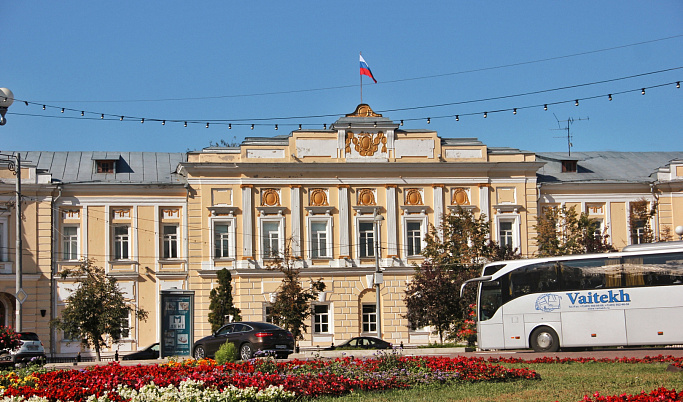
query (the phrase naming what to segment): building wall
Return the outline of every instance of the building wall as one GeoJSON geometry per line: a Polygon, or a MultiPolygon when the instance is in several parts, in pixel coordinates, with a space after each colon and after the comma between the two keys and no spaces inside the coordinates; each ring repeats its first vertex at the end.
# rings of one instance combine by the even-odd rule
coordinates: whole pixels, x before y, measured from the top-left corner
{"type": "MultiPolygon", "coordinates": [[[[533,153],[512,149],[493,149],[472,138],[443,140],[434,131],[400,131],[399,125],[360,106],[355,112],[338,120],[330,130],[293,132],[288,136],[248,139],[238,148],[212,148],[190,153],[176,169],[188,186],[180,182],[121,183],[103,176],[100,181],[87,184],[52,180],[49,172],[39,171],[35,166],[23,169],[23,288],[28,297],[23,306],[23,330],[37,332],[49,350],[59,355],[72,355],[81,350],[78,343],[67,344],[60,332],[48,330],[48,320],[58,316],[74,282],[57,278],[59,272],[89,258],[115,276],[129,301],[150,313],[147,321],[130,320],[131,337],[104,352],[136,350],[159,340],[159,291],[174,288],[195,291],[195,340],[208,334],[209,293],[217,284],[216,272],[225,267],[232,271],[235,302],[245,320],[266,321],[266,310],[282,280],[280,273],[266,268],[273,261],[263,257],[261,230],[264,221],[280,222],[279,251],[290,250],[304,283],[322,278],[327,290],[313,304],[329,306],[329,331],[316,334],[312,317],[302,346],[326,346],[363,333],[363,304],[374,305],[377,297],[372,278],[376,268],[374,256],[360,257],[358,223],[381,215],[379,264],[385,273],[380,293],[382,337],[396,344],[422,344],[434,339],[425,329],[411,330],[405,318],[404,290],[422,256],[407,254],[406,222],[419,222],[421,238],[431,225],[439,227],[443,214],[462,206],[490,220],[492,239],[499,240],[502,225],[513,223],[513,243],[524,257],[534,257],[537,215],[547,206],[568,205],[601,221],[617,249],[630,244],[629,205],[642,199],[658,204],[658,212],[652,223],[656,236],[683,223],[683,162],[673,161],[657,171],[657,180],[609,183],[540,182],[537,173],[542,165],[533,153]],[[328,222],[326,255],[315,259],[311,254],[311,221],[328,222]],[[129,225],[129,257],[117,261],[113,254],[116,225],[129,225]],[[164,229],[166,225],[177,227],[178,256],[164,258],[164,229]],[[229,225],[227,257],[214,256],[216,225],[229,225]],[[77,255],[65,259],[65,236],[73,231],[67,228],[77,228],[77,255]]],[[[9,325],[15,325],[15,292],[13,176],[0,173],[0,264],[0,320],[9,325]]]]}

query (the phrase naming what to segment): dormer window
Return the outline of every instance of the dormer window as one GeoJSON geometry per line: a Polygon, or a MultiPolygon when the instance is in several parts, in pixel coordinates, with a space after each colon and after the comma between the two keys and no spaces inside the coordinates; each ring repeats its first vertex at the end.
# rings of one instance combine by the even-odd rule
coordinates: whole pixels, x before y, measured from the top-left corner
{"type": "Polygon", "coordinates": [[[562,160],[562,172],[568,172],[566,173],[573,172],[577,172],[577,161],[575,160],[562,160]]]}
{"type": "Polygon", "coordinates": [[[96,168],[97,173],[115,173],[116,160],[95,160],[96,168]]]}

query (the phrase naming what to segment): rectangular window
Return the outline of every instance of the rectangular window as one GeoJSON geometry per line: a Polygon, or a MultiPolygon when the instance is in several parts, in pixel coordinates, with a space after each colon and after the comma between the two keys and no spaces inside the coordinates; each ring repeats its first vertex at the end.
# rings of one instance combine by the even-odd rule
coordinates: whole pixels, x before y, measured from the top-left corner
{"type": "Polygon", "coordinates": [[[174,225],[164,225],[163,228],[163,258],[168,259],[173,259],[178,258],[179,254],[178,253],[179,244],[178,243],[178,226],[174,225]]]}
{"type": "Polygon", "coordinates": [[[514,247],[513,242],[513,222],[509,221],[499,221],[499,242],[501,247],[507,247],[512,248],[514,247]]]}
{"type": "Polygon", "coordinates": [[[314,305],[314,333],[329,333],[329,305],[314,305]]]}
{"type": "Polygon", "coordinates": [[[599,241],[603,240],[602,239],[603,231],[603,221],[599,219],[596,219],[597,224],[595,229],[593,233],[593,238],[599,241]]]}
{"type": "Polygon", "coordinates": [[[407,234],[406,238],[407,244],[407,255],[412,256],[421,254],[421,245],[422,238],[421,223],[414,221],[406,221],[406,228],[407,234]]]}
{"type": "Polygon", "coordinates": [[[312,221],[311,224],[311,258],[324,258],[329,257],[328,253],[327,226],[327,222],[323,221],[312,221]]]}
{"type": "Polygon", "coordinates": [[[115,171],[115,160],[97,160],[96,163],[97,173],[114,173],[115,171]]]}
{"type": "Polygon", "coordinates": [[[67,226],[62,229],[63,239],[63,260],[69,261],[78,260],[78,227],[71,226],[67,226]]]}
{"type": "Polygon", "coordinates": [[[359,238],[359,258],[374,257],[375,255],[374,224],[371,220],[370,222],[358,222],[359,238]]]}
{"type": "Polygon", "coordinates": [[[279,236],[280,222],[269,222],[267,221],[262,223],[262,254],[264,258],[271,258],[279,256],[279,248],[280,234],[279,236]]]}
{"type": "Polygon", "coordinates": [[[130,238],[129,231],[130,227],[126,225],[118,225],[114,227],[114,260],[125,260],[129,259],[129,254],[130,238]]]}
{"type": "Polygon", "coordinates": [[[272,306],[270,305],[265,305],[265,309],[264,314],[265,314],[264,321],[268,323],[275,324],[274,318],[272,312],[272,306]]]}
{"type": "Polygon", "coordinates": [[[120,338],[122,339],[126,339],[130,338],[130,319],[131,318],[127,317],[121,320],[121,331],[120,338]]]}
{"type": "Polygon", "coordinates": [[[214,258],[226,258],[230,257],[229,248],[229,224],[215,224],[214,227],[214,258]]]}
{"type": "Polygon", "coordinates": [[[634,226],[632,233],[632,244],[639,244],[644,243],[645,228],[645,224],[642,222],[636,222],[635,221],[634,226]]]}
{"type": "Polygon", "coordinates": [[[362,328],[363,332],[377,332],[377,323],[376,304],[363,304],[362,307],[362,328]]]}

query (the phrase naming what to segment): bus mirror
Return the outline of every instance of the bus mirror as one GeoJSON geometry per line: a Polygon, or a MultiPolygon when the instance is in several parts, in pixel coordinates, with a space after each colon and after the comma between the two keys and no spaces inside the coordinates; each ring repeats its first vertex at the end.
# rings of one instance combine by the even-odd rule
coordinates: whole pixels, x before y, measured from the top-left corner
{"type": "Polygon", "coordinates": [[[474,278],[467,280],[461,285],[460,292],[460,297],[462,298],[464,293],[464,289],[467,284],[474,282],[482,282],[491,280],[492,276],[488,275],[486,276],[485,276],[474,278]]]}

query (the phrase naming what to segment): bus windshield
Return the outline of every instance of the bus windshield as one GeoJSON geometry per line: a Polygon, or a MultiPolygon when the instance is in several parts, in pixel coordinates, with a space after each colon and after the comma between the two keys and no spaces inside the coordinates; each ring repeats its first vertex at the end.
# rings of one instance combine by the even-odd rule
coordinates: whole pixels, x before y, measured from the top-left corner
{"type": "Polygon", "coordinates": [[[484,321],[490,319],[501,306],[502,304],[502,295],[500,283],[496,281],[481,282],[481,294],[479,304],[480,307],[478,316],[480,321],[484,321]]]}

